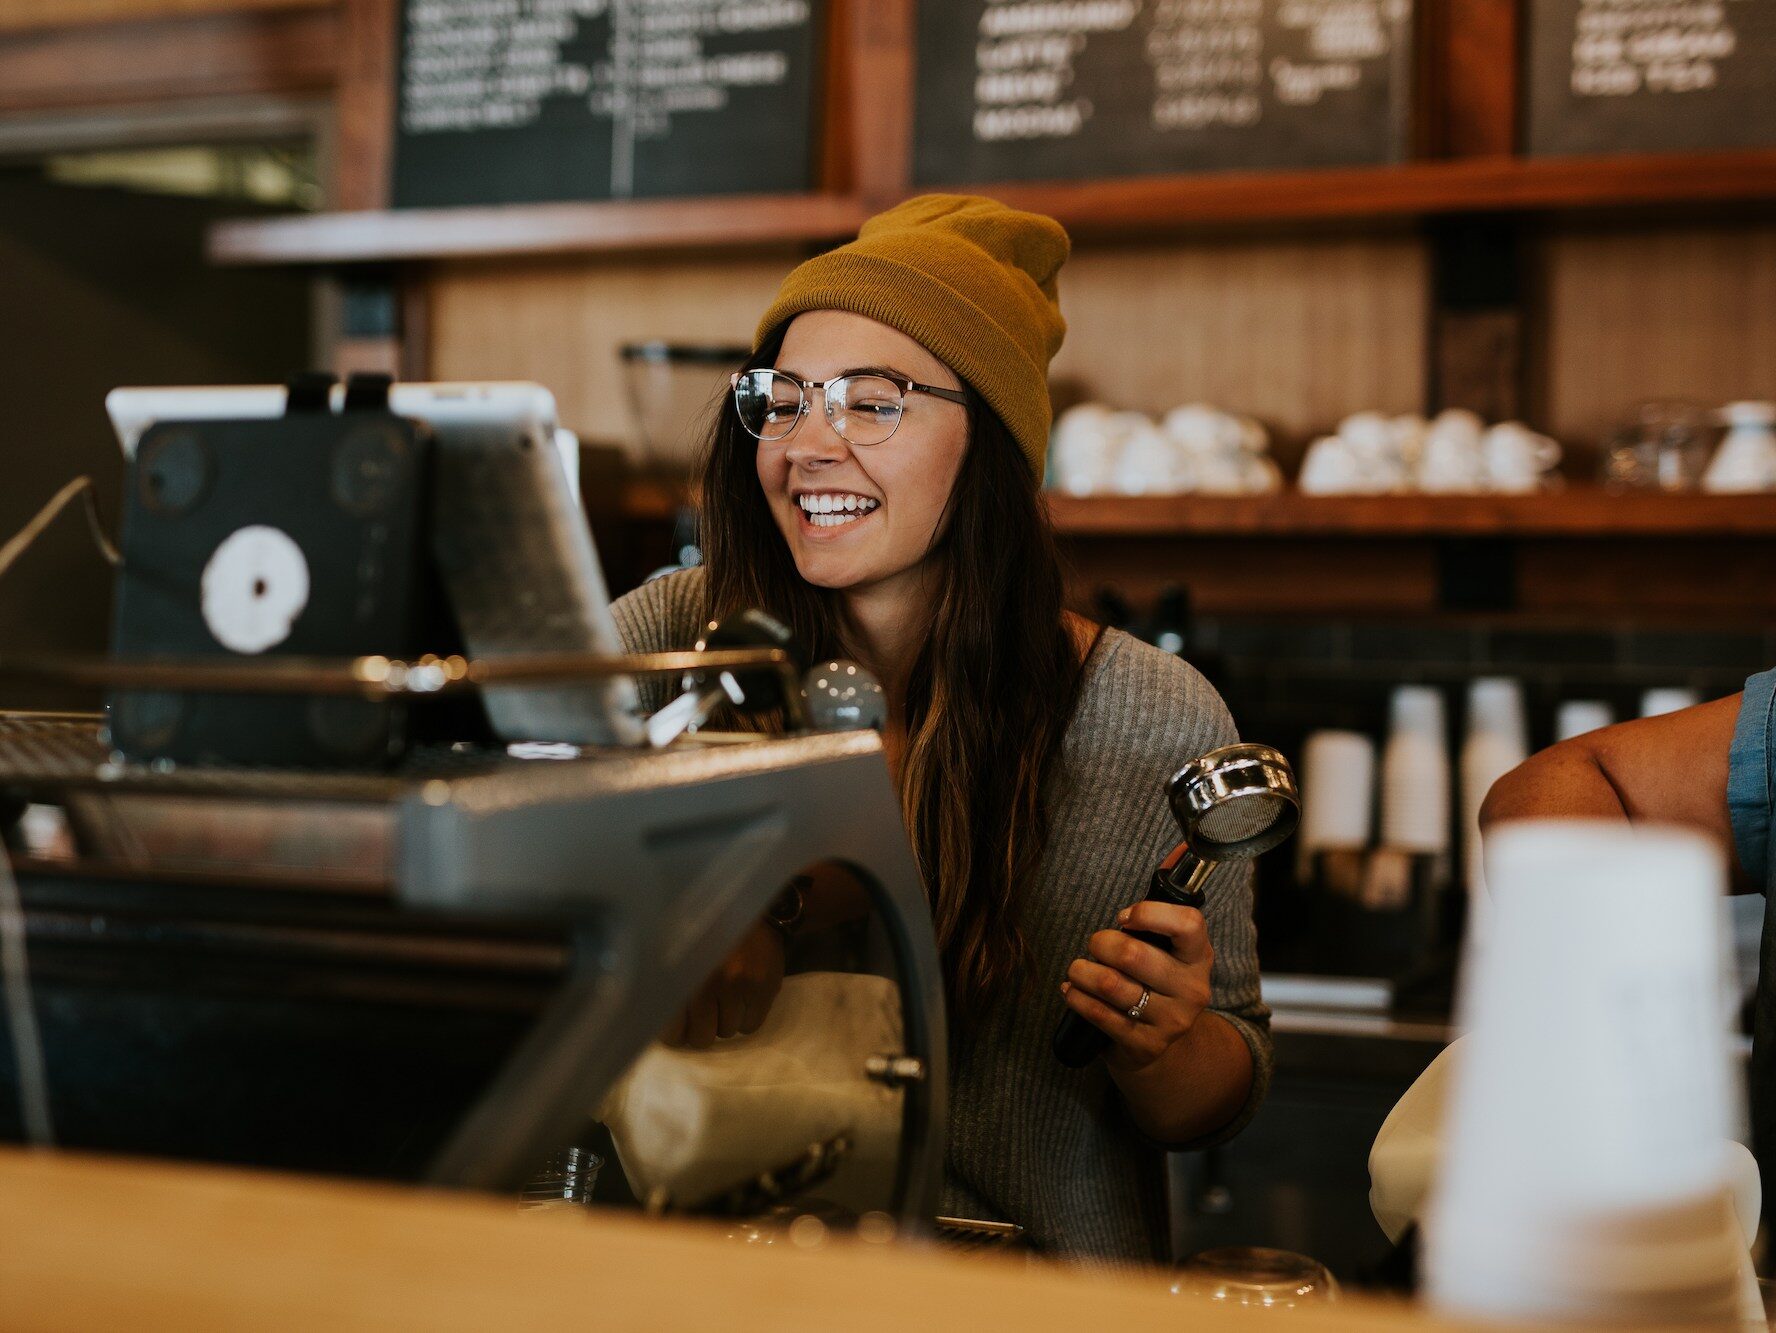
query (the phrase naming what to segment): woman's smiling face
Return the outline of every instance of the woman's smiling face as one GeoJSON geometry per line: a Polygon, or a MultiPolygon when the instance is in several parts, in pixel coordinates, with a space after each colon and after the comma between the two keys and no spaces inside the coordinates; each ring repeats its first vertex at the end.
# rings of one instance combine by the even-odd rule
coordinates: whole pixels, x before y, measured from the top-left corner
{"type": "MultiPolygon", "coordinates": [[[[856,589],[880,583],[920,567],[936,542],[969,437],[967,410],[960,404],[916,392],[907,394],[900,424],[891,438],[881,444],[853,446],[835,432],[812,393],[806,413],[788,440],[757,441],[756,472],[770,509],[804,580],[829,589],[856,589]]],[[[918,342],[879,322],[843,311],[814,311],[797,316],[788,326],[775,368],[799,381],[825,382],[849,374],[870,371],[958,391],[962,381],[918,342]]]]}

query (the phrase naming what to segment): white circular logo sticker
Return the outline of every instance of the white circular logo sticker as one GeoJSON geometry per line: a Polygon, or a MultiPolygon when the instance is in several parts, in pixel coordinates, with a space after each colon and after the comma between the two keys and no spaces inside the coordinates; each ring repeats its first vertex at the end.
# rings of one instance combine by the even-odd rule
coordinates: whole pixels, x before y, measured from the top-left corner
{"type": "Polygon", "coordinates": [[[201,579],[201,604],[205,622],[219,644],[243,655],[260,653],[284,641],[307,602],[310,589],[309,569],[301,548],[282,530],[257,524],[235,531],[218,546],[206,566],[201,579]]]}

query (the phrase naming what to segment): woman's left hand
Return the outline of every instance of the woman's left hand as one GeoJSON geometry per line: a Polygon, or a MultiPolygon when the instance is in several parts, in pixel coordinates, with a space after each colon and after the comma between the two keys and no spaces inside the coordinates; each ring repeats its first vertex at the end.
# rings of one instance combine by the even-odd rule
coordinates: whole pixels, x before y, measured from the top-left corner
{"type": "Polygon", "coordinates": [[[1213,950],[1201,911],[1157,900],[1145,900],[1118,914],[1117,926],[1165,937],[1169,947],[1161,948],[1118,930],[1097,931],[1088,942],[1088,957],[1074,960],[1062,988],[1067,1006],[1108,1035],[1114,1043],[1104,1058],[1113,1069],[1135,1072],[1159,1060],[1190,1031],[1210,1002],[1213,950]],[[1150,997],[1138,1020],[1128,1014],[1140,1002],[1144,989],[1150,997]]]}

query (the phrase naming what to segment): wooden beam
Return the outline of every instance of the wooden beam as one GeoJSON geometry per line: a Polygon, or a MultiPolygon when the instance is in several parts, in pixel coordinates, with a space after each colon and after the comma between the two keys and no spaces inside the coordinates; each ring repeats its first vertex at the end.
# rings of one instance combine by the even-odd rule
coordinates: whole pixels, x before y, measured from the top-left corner
{"type": "Polygon", "coordinates": [[[520,205],[311,215],[220,224],[210,232],[210,258],[221,263],[326,263],[547,253],[581,253],[738,248],[838,241],[854,234],[866,214],[855,199],[818,195],[795,195],[520,205]]]}
{"type": "Polygon", "coordinates": [[[1568,491],[1527,495],[1309,496],[1290,491],[1268,496],[1048,496],[1055,529],[1067,535],[1173,537],[1287,536],[1338,539],[1364,537],[1429,538],[1488,536],[1587,538],[1776,539],[1776,507],[1767,496],[1677,495],[1645,492],[1610,494],[1598,488],[1574,488],[1568,491]]]}
{"type": "Polygon", "coordinates": [[[1519,96],[1519,0],[1455,0],[1420,6],[1421,21],[1426,24],[1423,71],[1424,94],[1419,106],[1425,118],[1424,141],[1429,157],[1486,157],[1512,154],[1516,149],[1519,96]]]}
{"type": "Polygon", "coordinates": [[[1738,150],[1725,152],[1527,159],[1493,157],[1411,163],[1399,166],[1140,177],[1092,181],[956,186],[1050,214],[1083,235],[1159,234],[1171,229],[1264,222],[1313,222],[1417,216],[1445,213],[1597,208],[1776,198],[1776,150],[1738,150]]]}
{"type": "Polygon", "coordinates": [[[910,192],[912,175],[913,79],[916,30],[916,0],[838,0],[848,14],[848,134],[854,186],[871,213],[901,200],[910,192]]]}
{"type": "MultiPolygon", "coordinates": [[[[1255,224],[1314,227],[1366,220],[1472,213],[1653,208],[1690,203],[1776,201],[1776,149],[1731,152],[1562,159],[1476,159],[1369,168],[958,187],[1056,217],[1079,239],[1141,238],[1244,230],[1255,224]]],[[[224,224],[212,232],[211,252],[223,262],[348,262],[493,254],[637,251],[826,243],[847,238],[870,213],[899,197],[883,175],[872,185],[862,178],[858,195],[753,196],[335,214],[224,224]]]]}
{"type": "Polygon", "coordinates": [[[399,37],[400,0],[344,0],[342,53],[337,96],[337,154],[333,167],[332,193],[335,207],[349,211],[387,208],[390,201],[397,101],[397,45],[399,37]]]}
{"type": "Polygon", "coordinates": [[[21,113],[225,97],[327,92],[336,82],[341,31],[340,16],[333,8],[300,8],[22,31],[0,35],[0,114],[21,113]]]}
{"type": "Polygon", "coordinates": [[[193,16],[302,8],[335,9],[341,0],[7,0],[0,8],[0,32],[39,28],[56,28],[92,23],[119,23],[193,16]]]}
{"type": "Polygon", "coordinates": [[[821,40],[816,103],[812,110],[817,135],[815,187],[824,192],[847,194],[855,191],[854,121],[856,108],[851,89],[859,68],[853,58],[851,30],[855,25],[854,0],[829,0],[825,10],[825,26],[821,40]]]}

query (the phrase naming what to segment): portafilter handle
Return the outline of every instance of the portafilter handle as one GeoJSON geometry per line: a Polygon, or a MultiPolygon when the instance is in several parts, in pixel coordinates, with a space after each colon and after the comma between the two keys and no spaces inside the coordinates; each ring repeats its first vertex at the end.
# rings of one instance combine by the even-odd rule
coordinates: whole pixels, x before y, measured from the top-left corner
{"type": "MultiPolygon", "coordinates": [[[[1207,901],[1202,885],[1214,867],[1224,861],[1253,859],[1286,839],[1299,823],[1299,795],[1291,767],[1283,754],[1268,746],[1245,743],[1218,748],[1185,765],[1168,781],[1168,800],[1184,837],[1154,872],[1144,900],[1159,900],[1201,910],[1207,901]]],[[[1067,1067],[1080,1068],[1094,1060],[1110,1044],[1110,1035],[1069,1009],[1058,1024],[1052,1044],[1055,1057],[1067,1067]]],[[[1125,928],[1124,932],[1165,951],[1172,946],[1169,937],[1125,928]]]]}

